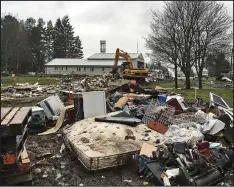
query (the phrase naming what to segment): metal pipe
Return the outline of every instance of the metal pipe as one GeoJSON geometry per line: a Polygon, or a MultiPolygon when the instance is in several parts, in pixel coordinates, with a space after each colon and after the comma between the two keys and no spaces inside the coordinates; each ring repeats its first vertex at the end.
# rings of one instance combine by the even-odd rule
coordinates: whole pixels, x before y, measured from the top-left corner
{"type": "Polygon", "coordinates": [[[176,160],[180,165],[181,167],[185,167],[181,161],[179,157],[177,157],[176,160]]]}

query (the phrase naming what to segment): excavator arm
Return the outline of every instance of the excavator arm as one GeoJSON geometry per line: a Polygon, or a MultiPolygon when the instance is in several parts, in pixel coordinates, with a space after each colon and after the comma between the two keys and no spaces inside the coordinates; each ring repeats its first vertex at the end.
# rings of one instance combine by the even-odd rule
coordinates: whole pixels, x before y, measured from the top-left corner
{"type": "Polygon", "coordinates": [[[122,50],[121,51],[118,47],[115,54],[114,67],[117,68],[118,64],[119,56],[123,57],[126,61],[127,62],[129,63],[129,68],[132,69],[133,69],[132,59],[131,58],[127,53],[122,50]]]}

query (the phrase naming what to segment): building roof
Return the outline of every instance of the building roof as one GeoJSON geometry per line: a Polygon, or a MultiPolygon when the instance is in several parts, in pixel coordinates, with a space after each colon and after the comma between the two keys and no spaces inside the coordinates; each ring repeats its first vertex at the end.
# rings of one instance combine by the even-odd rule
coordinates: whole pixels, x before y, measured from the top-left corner
{"type": "MultiPolygon", "coordinates": [[[[93,54],[90,58],[89,56],[88,60],[114,60],[115,56],[115,53],[97,53],[93,54]]],[[[129,55],[132,59],[136,59],[141,55],[143,54],[140,53],[128,53],[129,55]]],[[[123,59],[121,56],[119,59],[123,59]]]]}
{"type": "MultiPolygon", "coordinates": [[[[99,60],[91,60],[83,59],[67,58],[57,58],[45,64],[45,66],[112,66],[114,65],[114,61],[112,60],[107,60],[103,61],[99,60]]],[[[120,61],[121,63],[121,60],[120,61]]]]}

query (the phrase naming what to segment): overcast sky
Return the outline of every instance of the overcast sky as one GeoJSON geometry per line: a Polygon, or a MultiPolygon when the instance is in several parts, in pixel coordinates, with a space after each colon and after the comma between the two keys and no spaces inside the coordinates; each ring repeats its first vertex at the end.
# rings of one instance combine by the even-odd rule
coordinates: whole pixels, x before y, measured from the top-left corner
{"type": "MultiPolygon", "coordinates": [[[[147,36],[149,29],[149,24],[152,18],[151,11],[150,9],[157,9],[162,10],[163,6],[163,1],[116,1],[70,1],[1,1],[1,13],[11,13],[20,19],[24,19],[31,17],[37,19],[40,17],[47,21],[52,20],[53,25],[58,17],[62,17],[67,14],[69,15],[71,23],[75,30],[75,34],[80,36],[83,45],[85,58],[86,58],[95,53],[100,52],[100,40],[106,40],[107,49],[106,52],[114,53],[117,47],[128,52],[137,52],[137,36],[138,38],[138,51],[144,54],[148,51],[144,46],[144,41],[143,37],[147,36]]],[[[223,1],[230,16],[233,17],[233,1],[223,1]]]]}

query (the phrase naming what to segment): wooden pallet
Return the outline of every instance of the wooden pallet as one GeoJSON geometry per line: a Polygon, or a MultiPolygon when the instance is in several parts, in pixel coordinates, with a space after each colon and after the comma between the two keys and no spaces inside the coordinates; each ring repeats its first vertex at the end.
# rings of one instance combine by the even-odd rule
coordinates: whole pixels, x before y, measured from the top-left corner
{"type": "Polygon", "coordinates": [[[10,108],[12,107],[8,107],[6,108],[1,108],[1,119],[0,132],[0,136],[8,136],[23,135],[25,128],[31,115],[31,107],[18,107],[10,108]]]}

